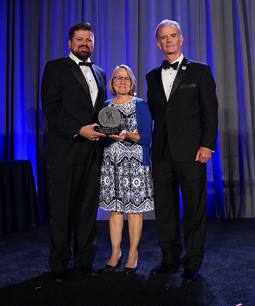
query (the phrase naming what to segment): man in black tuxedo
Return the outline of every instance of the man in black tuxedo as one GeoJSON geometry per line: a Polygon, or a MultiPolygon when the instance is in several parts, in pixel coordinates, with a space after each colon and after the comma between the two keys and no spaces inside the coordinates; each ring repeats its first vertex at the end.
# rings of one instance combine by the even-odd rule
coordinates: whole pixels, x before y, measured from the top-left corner
{"type": "Polygon", "coordinates": [[[158,25],[156,30],[157,46],[162,50],[165,59],[162,65],[149,72],[146,76],[148,88],[148,103],[154,122],[152,145],[152,169],[155,193],[155,211],[159,243],[162,253],[162,262],[152,270],[152,274],[174,272],[182,264],[184,268],[183,278],[187,281],[192,281],[197,278],[199,269],[203,261],[204,255],[206,223],[206,195],[207,185],[206,164],[216,147],[217,129],[218,124],[217,113],[218,104],[216,94],[216,87],[209,65],[192,61],[184,57],[181,51],[183,40],[180,26],[176,21],[164,20],[158,25]],[[179,186],[182,194],[184,217],[183,223],[184,227],[184,238],[186,254],[180,261],[181,249],[179,226],[179,186]]]}
{"type": "Polygon", "coordinates": [[[43,76],[41,92],[43,112],[47,120],[48,130],[44,148],[46,167],[48,196],[50,208],[50,247],[49,264],[53,278],[61,281],[65,275],[65,270],[70,260],[72,253],[70,246],[73,232],[74,234],[74,243],[73,250],[74,266],[86,274],[97,274],[92,265],[95,256],[96,246],[96,219],[98,204],[100,165],[101,152],[98,140],[103,134],[97,132],[93,129],[96,124],[98,113],[103,106],[106,98],[106,78],[105,73],[102,69],[90,62],[90,56],[93,52],[94,42],[94,36],[91,25],[87,23],[80,23],[71,27],[69,31],[69,40],[70,56],[51,61],[46,64],[43,76]]]}

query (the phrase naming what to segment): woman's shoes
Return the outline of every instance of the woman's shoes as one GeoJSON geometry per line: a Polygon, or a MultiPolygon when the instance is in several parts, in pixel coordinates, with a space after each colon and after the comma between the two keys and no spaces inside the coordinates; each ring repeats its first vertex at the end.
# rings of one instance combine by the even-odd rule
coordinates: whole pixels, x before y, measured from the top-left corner
{"type": "Polygon", "coordinates": [[[135,273],[137,270],[138,256],[137,259],[135,261],[135,267],[127,267],[127,265],[124,269],[124,273],[127,274],[135,273]]]}
{"type": "Polygon", "coordinates": [[[124,267],[126,268],[124,268],[124,272],[127,276],[127,274],[135,273],[137,270],[137,266],[133,268],[124,267]]]}
{"type": "Polygon", "coordinates": [[[121,262],[123,255],[122,253],[121,256],[118,260],[116,265],[114,266],[106,264],[104,270],[106,272],[113,272],[121,266],[121,262]]]}
{"type": "MultiPolygon", "coordinates": [[[[113,272],[121,266],[121,262],[123,255],[122,253],[121,256],[118,260],[116,265],[114,266],[107,264],[105,265],[104,270],[106,272],[113,272]]],[[[124,273],[127,274],[135,273],[137,271],[137,267],[138,257],[137,260],[135,262],[135,267],[125,267],[124,269],[124,273]]]]}

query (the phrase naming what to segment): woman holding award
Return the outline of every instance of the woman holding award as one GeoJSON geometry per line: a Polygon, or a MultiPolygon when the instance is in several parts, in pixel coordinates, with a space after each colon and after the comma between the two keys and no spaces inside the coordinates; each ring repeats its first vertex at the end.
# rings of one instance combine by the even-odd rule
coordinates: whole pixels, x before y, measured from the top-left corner
{"type": "Polygon", "coordinates": [[[127,261],[124,270],[125,274],[134,273],[137,269],[138,255],[138,246],[141,236],[143,221],[143,212],[154,210],[153,190],[152,179],[150,169],[150,157],[149,155],[151,138],[152,122],[151,116],[146,102],[141,99],[134,97],[136,88],[136,80],[132,71],[127,65],[120,65],[115,68],[109,83],[109,90],[116,98],[105,101],[105,106],[112,108],[116,108],[120,113],[120,122],[119,126],[121,130],[120,135],[110,135],[104,149],[104,154],[101,169],[100,200],[99,207],[104,210],[111,211],[109,222],[110,234],[112,249],[112,255],[105,267],[104,271],[114,271],[120,267],[122,256],[121,245],[123,225],[124,221],[123,217],[124,213],[128,213],[128,224],[130,247],[127,261]]]}

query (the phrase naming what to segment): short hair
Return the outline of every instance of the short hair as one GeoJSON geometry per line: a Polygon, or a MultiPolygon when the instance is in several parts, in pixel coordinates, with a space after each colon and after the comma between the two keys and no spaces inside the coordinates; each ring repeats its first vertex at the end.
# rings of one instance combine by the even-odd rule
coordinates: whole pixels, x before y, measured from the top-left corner
{"type": "Polygon", "coordinates": [[[131,80],[131,86],[129,94],[133,96],[135,95],[136,85],[136,79],[133,72],[132,72],[131,68],[126,65],[122,64],[123,65],[116,66],[116,67],[113,72],[109,82],[109,90],[111,94],[116,95],[116,92],[113,86],[113,82],[116,71],[120,69],[121,68],[125,69],[127,72],[127,73],[131,80]]]}
{"type": "Polygon", "coordinates": [[[156,38],[158,41],[158,32],[160,28],[166,25],[169,25],[177,29],[179,33],[179,37],[182,37],[182,32],[181,27],[178,22],[171,20],[166,19],[162,21],[161,21],[158,25],[155,31],[156,38]]]}
{"type": "Polygon", "coordinates": [[[89,23],[79,23],[74,25],[70,28],[69,33],[69,40],[72,40],[74,36],[75,32],[75,31],[82,30],[93,32],[91,33],[94,35],[91,24],[89,23]]]}

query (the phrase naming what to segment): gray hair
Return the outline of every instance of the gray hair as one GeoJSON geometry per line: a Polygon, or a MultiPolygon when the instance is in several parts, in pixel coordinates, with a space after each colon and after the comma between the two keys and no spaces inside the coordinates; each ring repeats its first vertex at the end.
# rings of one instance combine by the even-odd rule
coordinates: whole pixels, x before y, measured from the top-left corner
{"type": "Polygon", "coordinates": [[[169,25],[177,29],[179,34],[179,37],[182,37],[182,32],[181,27],[178,22],[171,20],[166,19],[162,21],[161,21],[158,25],[155,32],[156,38],[158,41],[158,32],[160,28],[166,25],[169,25]]]}
{"type": "Polygon", "coordinates": [[[116,67],[113,72],[111,78],[109,82],[109,90],[111,94],[116,95],[116,92],[113,86],[113,82],[116,71],[120,69],[120,68],[124,68],[127,72],[127,73],[131,80],[131,86],[129,94],[133,96],[135,95],[136,85],[136,79],[133,72],[132,72],[131,68],[126,65],[122,64],[123,65],[116,66],[116,67]]]}

